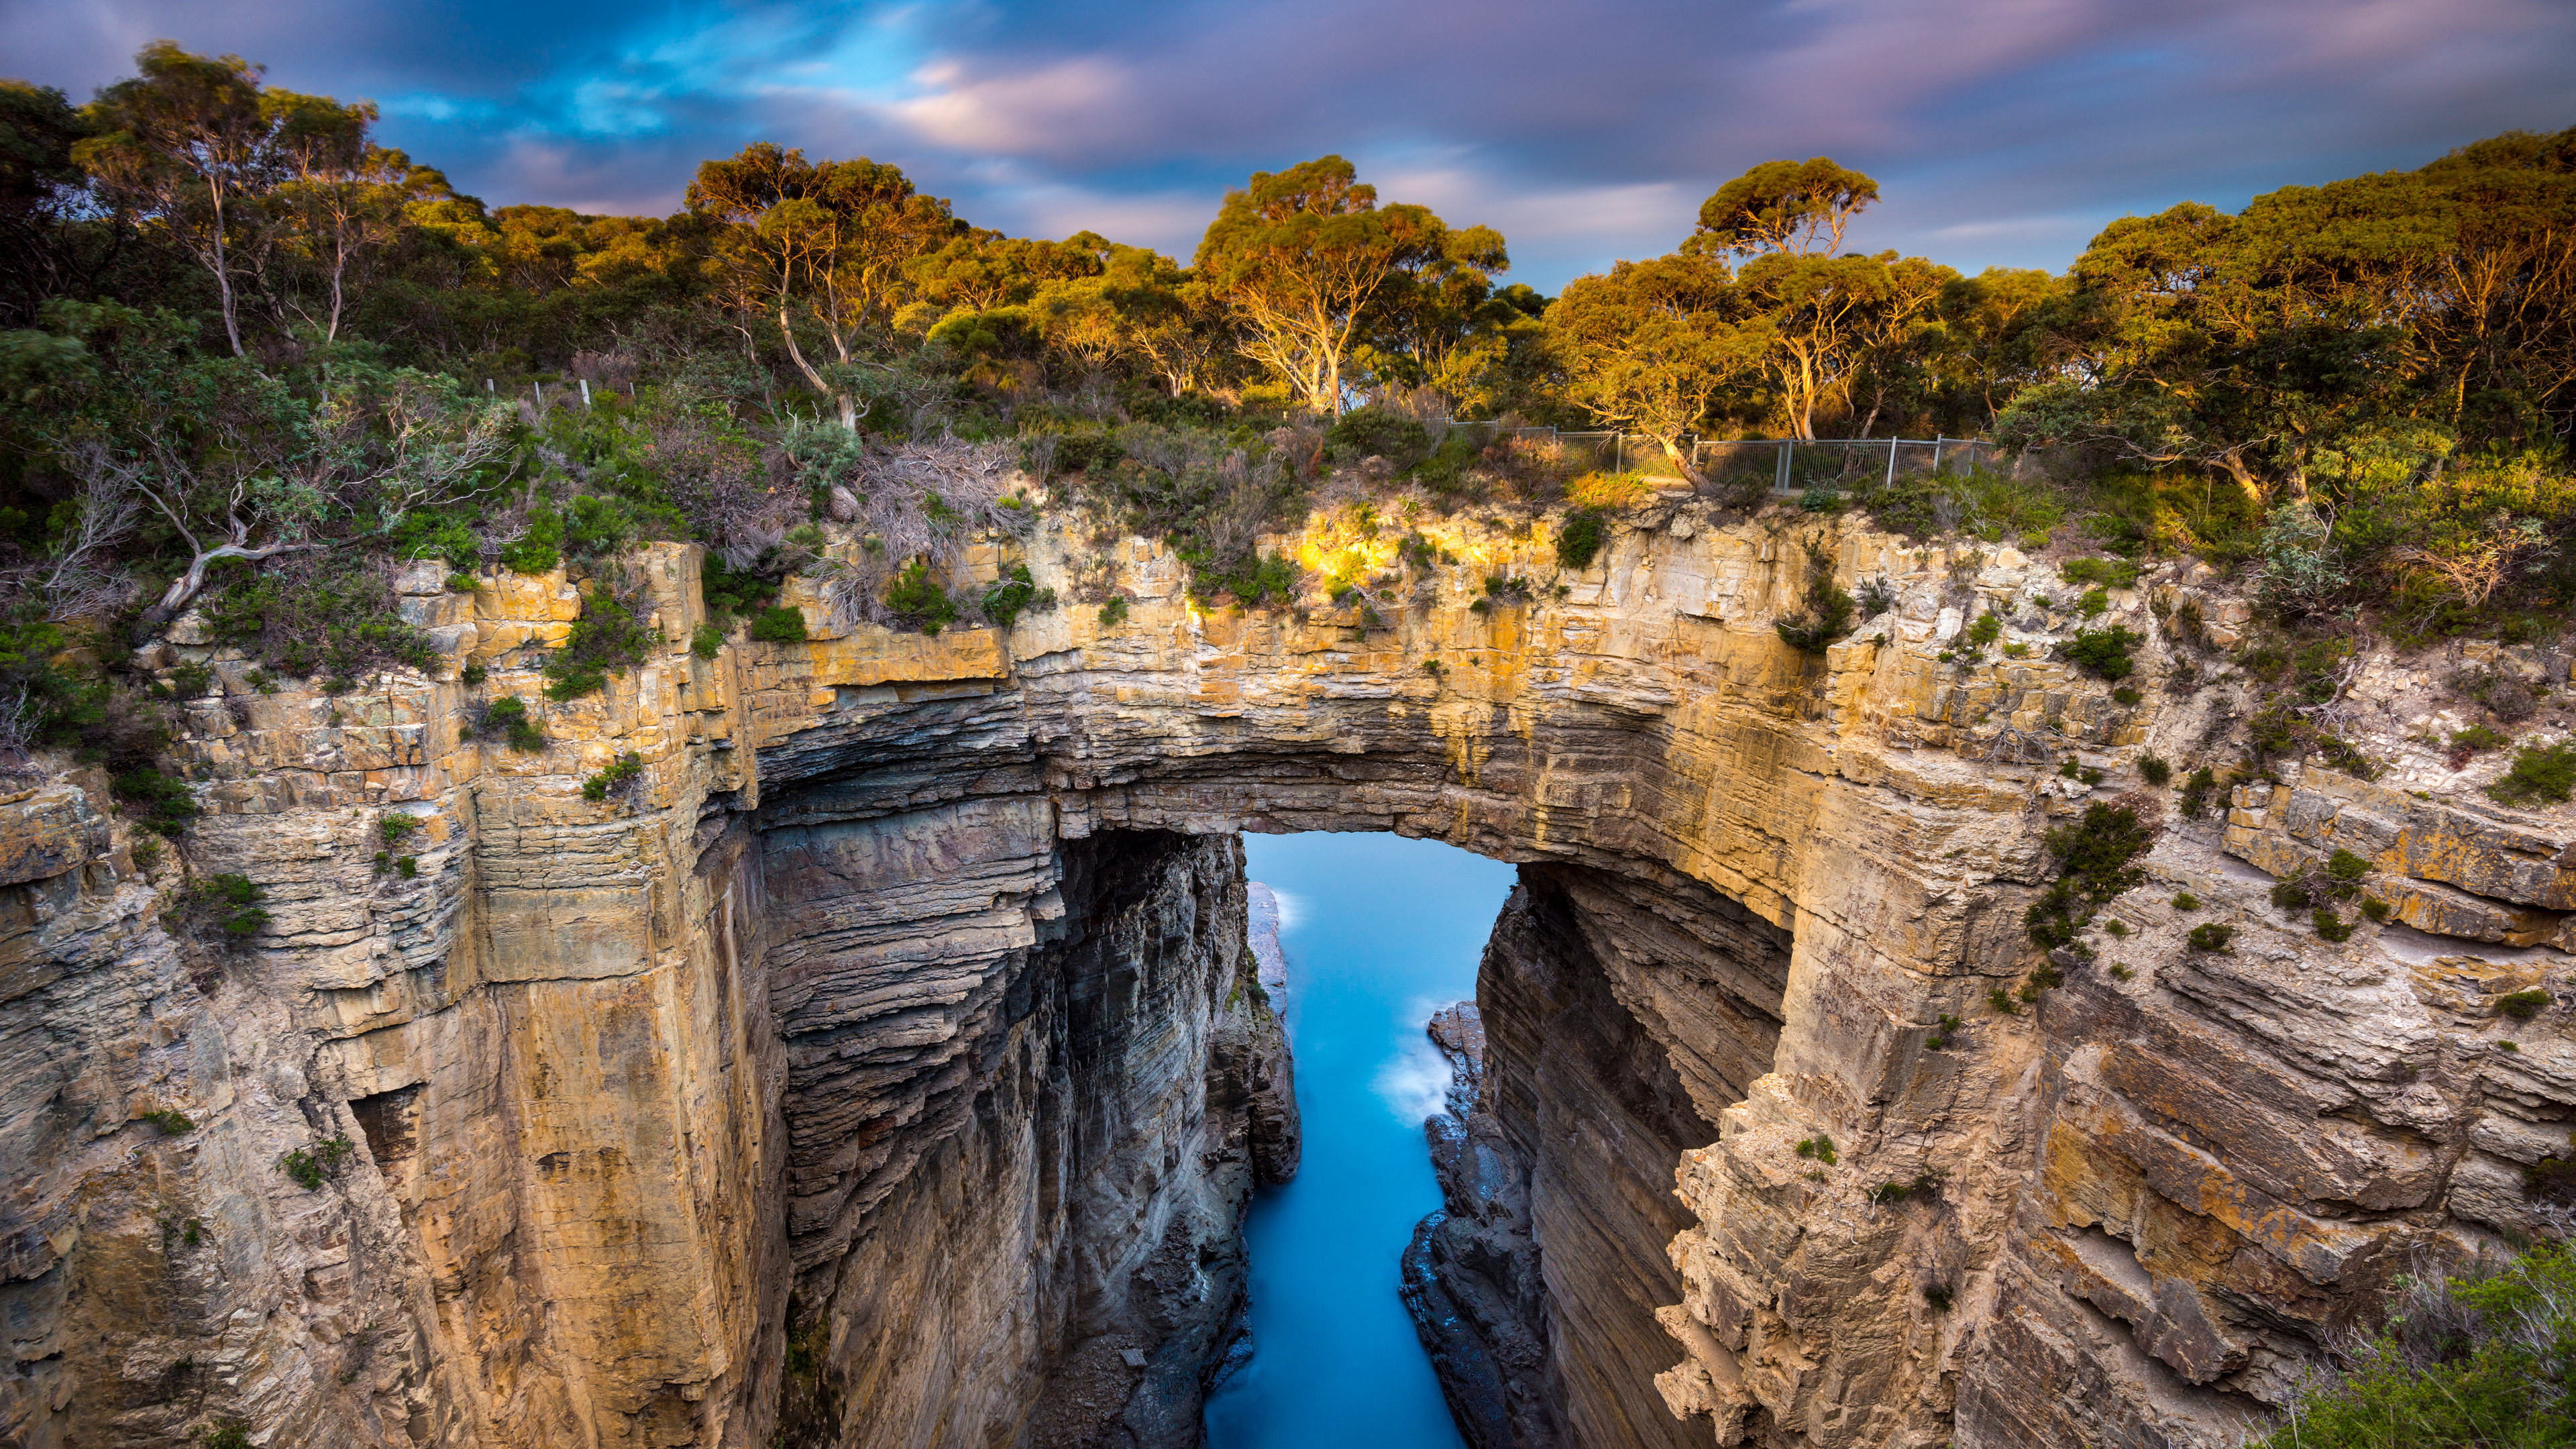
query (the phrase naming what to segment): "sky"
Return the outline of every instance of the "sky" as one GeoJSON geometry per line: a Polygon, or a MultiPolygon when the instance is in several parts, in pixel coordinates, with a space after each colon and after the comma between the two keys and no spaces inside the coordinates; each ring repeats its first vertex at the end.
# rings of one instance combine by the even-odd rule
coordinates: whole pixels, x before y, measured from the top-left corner
{"type": "Polygon", "coordinates": [[[380,136],[488,201],[655,215],[675,210],[696,163],[756,140],[895,163],[975,224],[1056,238],[1084,228],[1188,258],[1227,186],[1332,151],[1348,156],[1384,200],[1425,203],[1454,226],[1492,224],[1508,237],[1516,279],[1552,293],[1572,276],[1672,248],[1709,192],[1756,162],[1825,154],[1878,178],[1884,199],[1854,227],[1855,245],[1919,253],[1970,271],[1994,264],[2062,269],[2107,220],[2191,200],[2233,208],[2266,189],[2419,164],[2496,131],[2576,126],[2576,2],[2543,0],[1602,0],[1580,6],[1511,0],[1151,0],[925,4],[736,0],[0,0],[0,73],[61,87],[76,100],[130,72],[133,52],[156,36],[265,63],[271,84],[380,104],[380,136]]]}

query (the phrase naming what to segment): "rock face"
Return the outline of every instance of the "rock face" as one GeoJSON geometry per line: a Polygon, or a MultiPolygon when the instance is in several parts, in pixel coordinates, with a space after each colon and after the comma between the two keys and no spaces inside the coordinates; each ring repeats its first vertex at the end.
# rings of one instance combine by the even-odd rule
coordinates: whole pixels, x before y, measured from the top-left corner
{"type": "MultiPolygon", "coordinates": [[[[2021,910],[2055,872],[2042,840],[2093,793],[2060,760],[2120,773],[2141,744],[2195,764],[2226,728],[2217,700],[2161,690],[2184,644],[2149,643],[2134,704],[2046,657],[2077,619],[2051,569],[1816,525],[1847,587],[1882,579],[1894,604],[1816,659],[1783,647],[1770,624],[1805,588],[1803,540],[1685,502],[1633,517],[1587,573],[1557,577],[1546,528],[1420,519],[1440,566],[1348,516],[1292,541],[1310,567],[1399,573],[1405,609],[1195,613],[1168,552],[1132,539],[1099,556],[1070,522],[979,545],[978,570],[1018,561],[1062,593],[1105,577],[1132,605],[1120,624],[1074,606],[935,637],[842,627],[800,579],[812,641],[694,655],[696,552],[657,546],[631,562],[668,647],[597,697],[546,705],[534,664],[580,609],[560,574],[447,595],[433,566],[404,584],[413,617],[492,673],[478,690],[397,673],[338,697],[258,690],[243,661],[183,643],[163,659],[213,668],[182,745],[203,806],[187,866],[257,881],[270,917],[241,951],[156,927],[180,873],[140,868],[96,781],[63,774],[0,803],[0,1040],[1,1441],[148,1445],[235,1420],[267,1442],[508,1446],[1186,1444],[1242,1288],[1236,1217],[1253,1180],[1294,1160],[1279,1033],[1247,951],[1238,830],[1371,829],[1438,838],[1523,865],[1479,984],[1485,1075],[1444,1177],[1451,1207],[1409,1256],[1476,1444],[2224,1444],[2415,1254],[2463,1252],[2538,1224],[2522,1169],[2565,1151],[2576,1064],[2562,1011],[2499,1019],[2505,992],[2569,993],[2564,924],[2576,898],[2568,811],[2533,816],[2296,773],[2236,790],[2224,822],[2170,822],[2094,959],[2009,1016],[1984,1004],[2037,967],[2021,910]],[[2264,900],[2272,880],[2344,847],[2403,920],[2332,944],[2264,900]],[[458,734],[479,698],[530,697],[550,744],[529,754],[458,734]],[[1992,609],[2023,660],[1957,662],[1962,622],[1992,609]],[[638,792],[591,802],[579,783],[627,751],[645,762],[638,792]],[[2229,952],[2182,944],[2200,921],[2235,924],[2229,952]],[[1488,576],[1540,579],[1532,599],[1483,595],[1488,576]]],[[[2109,617],[2154,635],[2146,593],[2121,592],[2109,617]]]]}

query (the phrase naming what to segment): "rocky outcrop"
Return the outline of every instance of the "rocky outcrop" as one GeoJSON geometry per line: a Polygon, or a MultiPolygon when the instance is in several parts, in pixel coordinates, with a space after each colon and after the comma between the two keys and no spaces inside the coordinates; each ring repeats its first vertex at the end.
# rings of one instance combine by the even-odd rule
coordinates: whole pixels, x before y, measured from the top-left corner
{"type": "Polygon", "coordinates": [[[2575,1088],[2561,1009],[2507,1026],[2492,1005],[2522,983],[2565,997],[2566,818],[2351,791],[2312,772],[2239,789],[2228,821],[2169,828],[2091,964],[2010,1016],[1984,1004],[2036,967],[2020,912],[2055,869],[2041,842],[2093,796],[2066,756],[2122,788],[2141,744],[2191,763],[2227,728],[2212,699],[2162,692],[2172,645],[2150,642],[2130,697],[2049,657],[2078,624],[2156,629],[2142,590],[2085,619],[2053,572],[2008,550],[1918,548],[1821,519],[1788,531],[1673,500],[1629,518],[1590,570],[1561,575],[1544,525],[1416,516],[1431,551],[1346,511],[1287,543],[1318,573],[1386,574],[1401,609],[1195,610],[1169,551],[1058,519],[977,545],[982,576],[1012,560],[1064,594],[1103,578],[1131,602],[1122,622],[1073,606],[934,637],[839,625],[810,579],[791,589],[816,638],[694,657],[696,555],[660,546],[632,563],[668,646],[599,697],[546,704],[533,663],[580,607],[561,575],[445,594],[437,568],[405,581],[407,609],[491,674],[480,687],[388,674],[339,697],[259,690],[242,661],[182,640],[164,659],[213,669],[182,746],[205,808],[188,864],[258,881],[272,917],[239,954],[159,931],[177,871],[140,869],[96,792],[64,777],[0,808],[11,904],[0,1030],[0,1226],[11,1349],[0,1431],[34,1445],[145,1443],[232,1418],[276,1442],[643,1445],[763,1443],[780,1428],[839,1444],[1184,1442],[1241,1273],[1230,1206],[1286,1153],[1245,953],[1236,830],[1371,829],[1434,837],[1524,865],[1479,986],[1487,1069],[1466,1141],[1444,1273],[1499,1381],[1498,1442],[1852,1444],[2221,1443],[2403,1264],[2533,1226],[2521,1169],[2561,1151],[2575,1088]],[[2265,900],[2274,872],[2338,846],[2363,854],[2405,921],[2330,944],[2265,900]],[[1885,608],[1820,658],[1790,652],[1770,625],[1803,594],[1807,533],[1885,608]],[[528,755],[456,730],[492,694],[533,699],[551,743],[528,755]],[[645,767],[637,793],[585,801],[580,781],[630,751],[645,767]],[[2020,656],[1971,666],[1959,632],[1991,610],[2020,656]],[[374,871],[388,815],[413,818],[411,873],[374,871]],[[2181,932],[2209,918],[2238,924],[2231,952],[2191,952],[2181,932]]]}

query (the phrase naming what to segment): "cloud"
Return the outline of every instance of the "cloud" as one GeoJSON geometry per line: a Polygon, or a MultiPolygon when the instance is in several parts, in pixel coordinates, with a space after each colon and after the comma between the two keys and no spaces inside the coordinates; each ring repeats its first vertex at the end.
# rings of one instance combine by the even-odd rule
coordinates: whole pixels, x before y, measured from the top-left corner
{"type": "Polygon", "coordinates": [[[276,84],[385,101],[385,135],[491,201],[670,206],[698,160],[758,139],[895,161],[979,223],[1060,235],[1086,226],[1186,254],[1227,184],[1329,151],[1351,156],[1389,199],[1424,201],[1455,224],[1493,223],[1512,240],[1517,276],[1552,291],[1571,274],[1668,247],[1687,229],[1698,200],[1744,167],[1771,157],[1831,154],[1880,178],[1885,198],[1855,232],[1861,244],[1923,251],[1958,265],[2063,265],[2104,219],[2189,198],[2235,206],[2260,189],[2421,162],[2482,134],[2576,124],[2563,79],[2576,59],[2576,7],[2540,0],[1953,0],[1607,0],[1579,11],[1529,0],[1170,0],[1154,5],[996,0],[938,6],[744,0],[371,7],[234,0],[0,0],[0,50],[31,77],[81,94],[126,72],[134,47],[155,36],[268,61],[276,84]]]}

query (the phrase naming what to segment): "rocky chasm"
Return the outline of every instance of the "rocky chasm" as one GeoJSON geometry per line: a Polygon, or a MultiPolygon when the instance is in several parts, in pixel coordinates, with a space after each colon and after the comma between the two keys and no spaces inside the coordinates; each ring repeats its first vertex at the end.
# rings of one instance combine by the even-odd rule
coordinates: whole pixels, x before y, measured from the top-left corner
{"type": "MultiPolygon", "coordinates": [[[[1085,604],[932,637],[837,625],[812,580],[790,581],[815,639],[688,651],[703,614],[694,549],[659,545],[628,561],[668,646],[594,698],[546,705],[535,666],[581,606],[559,573],[446,593],[442,566],[405,576],[406,609],[488,680],[382,676],[345,695],[262,691],[183,619],[154,659],[212,667],[179,748],[204,808],[186,866],[256,881],[269,917],[240,950],[165,928],[179,865],[142,867],[97,775],[65,767],[0,797],[0,1068],[1,1442],[39,1447],[160,1444],[221,1424],[273,1445],[1187,1445],[1240,1304],[1242,1204],[1297,1151],[1284,1041],[1247,948],[1239,831],[1386,829],[1521,863],[1483,965],[1481,1082],[1435,1142],[1448,1206],[1407,1252],[1403,1282],[1473,1445],[2224,1445],[2255,1424],[2395,1274],[2541,1226],[2525,1169],[2567,1153],[2576,1059],[2560,1009],[2501,1017],[2508,992],[2568,993],[2576,818],[2496,809],[2419,746],[2433,663],[2369,657],[2337,707],[2392,771],[2375,782],[2290,767],[2189,822],[2132,773],[2142,748],[2191,764],[2221,755],[2249,701],[2219,667],[2242,604],[2185,568],[2153,573],[2106,616],[2147,634],[2134,704],[2049,656],[2079,624],[2052,569],[2004,548],[1917,546],[1836,520],[1748,521],[1675,499],[1627,517],[1589,569],[1559,574],[1546,522],[1426,518],[1427,555],[1362,531],[1333,540],[1401,579],[1405,609],[1195,610],[1159,544],[1091,544],[1073,519],[978,543],[967,566],[1130,600],[1114,624],[1085,604]],[[2021,914],[2056,872],[2044,834],[2119,790],[2163,825],[2112,945],[2009,1014],[1987,1004],[2040,966],[2021,914]],[[2336,848],[2362,856],[2393,918],[2329,943],[2265,895],[2336,848]],[[1878,579],[1889,606],[1818,658],[1786,648],[1771,625],[1803,596],[1812,533],[1847,587],[1878,579]],[[535,754],[460,735],[478,698],[527,696],[550,741],[535,754]],[[1975,666],[1940,657],[1989,609],[2025,657],[1975,666]],[[629,751],[643,763],[633,790],[585,800],[580,783],[629,751]],[[389,817],[410,821],[411,873],[376,870],[389,817]],[[2204,923],[2234,928],[2221,953],[2183,944],[2204,923]],[[2165,637],[2156,605],[2208,623],[2165,637]]],[[[2564,659],[2504,651],[2484,663],[2563,688],[2564,659]]]]}

